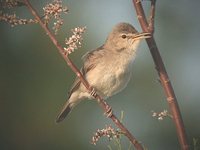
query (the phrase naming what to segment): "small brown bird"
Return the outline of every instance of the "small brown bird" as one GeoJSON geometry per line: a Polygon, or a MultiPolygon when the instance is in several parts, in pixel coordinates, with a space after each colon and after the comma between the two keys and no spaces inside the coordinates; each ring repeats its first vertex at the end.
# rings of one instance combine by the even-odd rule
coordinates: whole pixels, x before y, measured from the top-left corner
{"type": "MultiPolygon", "coordinates": [[[[99,95],[106,99],[107,98],[119,92],[124,89],[127,85],[130,79],[132,71],[132,65],[135,58],[138,46],[141,40],[142,39],[151,37],[151,33],[138,33],[136,29],[130,24],[126,23],[120,23],[116,25],[108,36],[106,42],[100,47],[96,49],[85,54],[83,57],[84,62],[81,71],[84,77],[95,90],[99,95]]],[[[81,82],[78,76],[75,80],[73,85],[69,94],[69,98],[68,100],[59,114],[56,120],[57,123],[63,120],[72,109],[76,105],[82,100],[87,98],[91,99],[93,98],[88,92],[88,91],[81,82]]]]}

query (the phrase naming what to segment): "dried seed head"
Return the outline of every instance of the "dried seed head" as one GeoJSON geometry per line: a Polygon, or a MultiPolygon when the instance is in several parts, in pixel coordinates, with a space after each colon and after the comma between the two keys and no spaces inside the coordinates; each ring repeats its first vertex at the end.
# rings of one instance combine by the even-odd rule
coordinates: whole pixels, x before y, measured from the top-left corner
{"type": "Polygon", "coordinates": [[[10,8],[8,9],[18,6],[22,6],[25,4],[21,1],[15,0],[0,0],[0,7],[5,8],[10,8]]]}
{"type": "Polygon", "coordinates": [[[81,41],[83,40],[82,35],[85,31],[86,29],[86,27],[78,27],[74,29],[72,29],[73,36],[72,34],[71,38],[70,36],[69,39],[65,39],[65,43],[67,46],[68,47],[63,49],[65,49],[65,53],[66,51],[69,55],[71,53],[76,49],[80,47],[81,47],[81,41]]]}
{"type": "Polygon", "coordinates": [[[115,130],[111,125],[107,126],[107,124],[105,128],[100,130],[101,129],[97,129],[96,133],[95,131],[93,138],[92,136],[92,141],[90,142],[94,145],[96,145],[96,144],[99,140],[100,138],[104,136],[108,137],[109,141],[113,139],[114,138],[119,138],[120,134],[123,134],[117,130],[115,130]]]}
{"type": "Polygon", "coordinates": [[[48,4],[43,8],[44,12],[44,15],[47,16],[54,16],[56,20],[59,16],[60,18],[61,13],[64,12],[62,13],[66,13],[68,12],[68,8],[67,7],[63,7],[62,5],[62,1],[60,0],[54,0],[53,2],[48,4]]]}
{"type": "Polygon", "coordinates": [[[63,24],[63,19],[59,19],[55,22],[54,23],[53,29],[55,33],[56,34],[57,34],[59,29],[60,29],[63,24]]]}
{"type": "Polygon", "coordinates": [[[172,115],[166,110],[161,111],[163,112],[156,112],[152,111],[152,117],[154,117],[161,121],[162,120],[164,120],[164,118],[168,117],[172,118],[172,115]]]}
{"type": "Polygon", "coordinates": [[[43,8],[44,12],[44,20],[45,24],[48,24],[51,19],[53,18],[57,21],[54,22],[53,29],[55,32],[56,35],[58,31],[63,24],[63,19],[61,19],[61,14],[64,13],[68,13],[68,8],[63,6],[62,3],[62,1],[60,0],[54,0],[53,2],[48,4],[43,8]]]}
{"type": "Polygon", "coordinates": [[[17,25],[23,25],[31,23],[37,23],[38,21],[37,20],[29,19],[21,19],[16,16],[16,14],[8,15],[10,14],[3,14],[1,11],[0,14],[0,21],[4,21],[11,25],[13,27],[17,25]]]}

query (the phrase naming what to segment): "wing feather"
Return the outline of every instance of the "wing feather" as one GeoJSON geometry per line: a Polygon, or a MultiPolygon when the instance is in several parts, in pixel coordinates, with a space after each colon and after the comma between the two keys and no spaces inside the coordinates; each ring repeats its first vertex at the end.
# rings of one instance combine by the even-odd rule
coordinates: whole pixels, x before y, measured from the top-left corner
{"type": "MultiPolygon", "coordinates": [[[[100,47],[97,49],[89,52],[85,54],[82,58],[84,60],[84,64],[82,68],[80,70],[84,77],[85,77],[88,72],[93,69],[96,65],[101,59],[103,56],[104,51],[102,51],[103,47],[102,45],[101,47],[100,47]]],[[[69,97],[70,97],[72,93],[78,89],[81,83],[80,79],[77,77],[76,77],[74,82],[69,93],[69,97]]]]}

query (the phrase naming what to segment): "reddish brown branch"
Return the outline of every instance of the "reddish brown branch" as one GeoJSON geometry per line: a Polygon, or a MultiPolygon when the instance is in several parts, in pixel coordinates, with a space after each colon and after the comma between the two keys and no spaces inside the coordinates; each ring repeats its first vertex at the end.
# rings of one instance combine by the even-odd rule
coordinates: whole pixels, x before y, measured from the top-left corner
{"type": "MultiPolygon", "coordinates": [[[[181,147],[182,150],[188,150],[189,148],[186,136],[186,134],[181,114],[176,97],[172,86],[167,73],[163,62],[161,57],[157,46],[153,36],[152,37],[152,38],[145,39],[148,45],[155,64],[160,80],[165,92],[169,106],[170,107],[173,118],[176,128],[178,137],[181,147]]],[[[140,1],[141,0],[133,0],[133,2],[138,18],[139,21],[144,32],[148,32],[149,28],[149,24],[147,22],[142,5],[140,1]]],[[[155,7],[155,0],[153,0],[152,6],[152,10],[153,9],[151,14],[154,15],[155,7]]],[[[153,25],[152,22],[151,25],[153,25]]]]}
{"type": "MultiPolygon", "coordinates": [[[[55,37],[48,28],[46,24],[42,21],[39,15],[35,9],[32,6],[29,1],[30,0],[24,0],[24,2],[35,18],[39,22],[40,26],[44,29],[46,33],[49,37],[58,50],[61,55],[68,65],[73,71],[79,77],[81,81],[88,90],[89,93],[94,93],[93,89],[85,79],[79,70],[70,59],[68,56],[69,55],[63,52],[65,51],[63,48],[58,42],[55,37]]],[[[130,140],[137,150],[143,150],[143,148],[139,142],[136,139],[128,130],[113,113],[111,107],[105,102],[103,98],[96,94],[96,91],[93,95],[97,100],[102,109],[104,110],[105,114],[109,114],[108,117],[115,123],[117,127],[121,129],[121,130],[127,137],[130,140]]]]}
{"type": "Polygon", "coordinates": [[[153,34],[154,30],[154,26],[155,12],[155,6],[156,0],[151,0],[151,8],[149,20],[149,24],[148,28],[149,32],[153,34]]]}

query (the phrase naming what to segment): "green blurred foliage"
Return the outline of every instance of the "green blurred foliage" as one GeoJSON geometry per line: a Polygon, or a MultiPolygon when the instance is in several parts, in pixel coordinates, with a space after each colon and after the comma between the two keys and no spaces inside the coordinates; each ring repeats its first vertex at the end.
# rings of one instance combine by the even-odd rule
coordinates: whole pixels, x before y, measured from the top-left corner
{"type": "MultiPolygon", "coordinates": [[[[112,122],[104,116],[102,111],[95,101],[85,101],[77,106],[66,120],[60,124],[55,124],[54,120],[59,110],[64,102],[67,98],[67,91],[69,90],[75,76],[74,74],[59,55],[55,47],[41,28],[37,25],[31,25],[19,26],[12,28],[5,23],[0,22],[0,114],[1,118],[0,127],[0,150],[53,150],[57,149],[61,150],[72,149],[88,150],[93,149],[106,149],[109,142],[105,139],[101,139],[97,146],[90,145],[90,141],[92,136],[96,129],[102,128],[107,124],[112,124],[112,122]]],[[[162,0],[157,2],[155,29],[155,37],[177,96],[187,131],[190,144],[192,144],[192,138],[200,138],[200,131],[199,127],[200,123],[199,116],[200,112],[199,108],[200,104],[200,82],[199,78],[200,70],[199,63],[200,65],[200,21],[198,17],[200,1],[196,0],[188,1],[189,0],[166,1],[162,0]]],[[[143,143],[150,150],[179,150],[179,146],[174,125],[170,118],[160,122],[151,116],[151,111],[161,111],[168,108],[165,96],[161,86],[157,80],[158,78],[151,56],[145,42],[143,42],[134,65],[133,77],[127,88],[122,92],[111,98],[108,102],[113,108],[115,113],[119,116],[122,109],[125,112],[124,123],[137,139],[143,143]]],[[[79,26],[86,26],[87,30],[84,36],[84,40],[82,48],[78,49],[70,56],[75,63],[80,67],[82,62],[80,58],[86,52],[99,46],[104,42],[107,35],[113,26],[119,22],[128,22],[133,24],[139,31],[140,29],[131,0],[126,1],[120,0],[99,1],[95,0],[87,0],[83,1],[64,1],[70,11],[69,15],[64,16],[65,22],[57,38],[63,44],[65,38],[70,36],[70,29],[79,26]]],[[[26,8],[20,8],[15,11],[19,16],[26,17],[32,17],[26,8]]],[[[41,12],[44,5],[48,1],[32,1],[35,7],[41,12]]],[[[146,10],[149,10],[149,1],[143,1],[146,10]]],[[[129,143],[125,138],[123,142],[128,147],[129,143]]]]}

